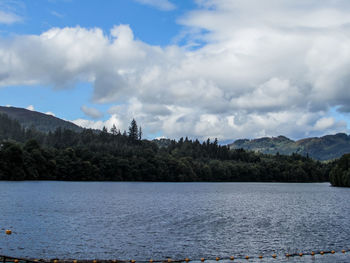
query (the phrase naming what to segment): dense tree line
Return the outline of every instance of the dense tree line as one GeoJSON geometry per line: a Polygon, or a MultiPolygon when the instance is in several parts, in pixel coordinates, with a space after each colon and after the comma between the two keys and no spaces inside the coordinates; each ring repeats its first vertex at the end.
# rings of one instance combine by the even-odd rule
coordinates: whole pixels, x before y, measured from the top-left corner
{"type": "Polygon", "coordinates": [[[345,154],[337,161],[335,166],[333,168],[330,173],[330,181],[333,186],[337,186],[350,187],[350,154],[345,154]]]}
{"type": "Polygon", "coordinates": [[[109,132],[106,128],[99,132],[93,130],[85,129],[81,133],[58,128],[55,132],[41,133],[33,129],[22,129],[19,124],[3,115],[0,115],[0,180],[78,180],[86,181],[97,180],[120,181],[170,181],[174,182],[195,181],[222,181],[243,182],[247,181],[262,182],[305,182],[328,181],[328,176],[331,165],[322,163],[296,154],[290,156],[276,155],[264,155],[246,151],[241,149],[231,150],[226,146],[219,145],[217,140],[201,142],[182,137],[179,141],[168,140],[165,146],[161,146],[156,142],[142,139],[142,130],[133,119],[127,132],[122,132],[114,126],[109,132]]]}

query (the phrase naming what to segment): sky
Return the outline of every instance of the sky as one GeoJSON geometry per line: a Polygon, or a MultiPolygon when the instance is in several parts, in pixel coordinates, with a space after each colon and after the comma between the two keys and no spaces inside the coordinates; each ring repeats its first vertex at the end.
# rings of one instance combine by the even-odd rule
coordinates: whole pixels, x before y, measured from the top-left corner
{"type": "Polygon", "coordinates": [[[106,1],[80,0],[0,0],[0,105],[26,108],[56,116],[88,128],[111,128],[114,123],[121,130],[127,130],[133,117],[142,128],[145,138],[167,137],[176,139],[187,136],[194,139],[218,138],[221,142],[239,139],[283,135],[293,139],[297,139],[341,132],[350,133],[350,1],[346,0],[174,0],[110,0],[106,1]]]}

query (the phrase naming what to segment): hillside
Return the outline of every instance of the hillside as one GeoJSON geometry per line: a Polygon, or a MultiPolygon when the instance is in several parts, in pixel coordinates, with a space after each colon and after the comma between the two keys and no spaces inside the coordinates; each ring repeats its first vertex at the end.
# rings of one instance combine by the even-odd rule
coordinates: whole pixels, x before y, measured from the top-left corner
{"type": "Polygon", "coordinates": [[[44,114],[39,112],[27,110],[27,109],[12,107],[6,107],[0,106],[0,114],[3,113],[7,115],[10,118],[18,121],[21,126],[25,128],[35,127],[38,131],[45,132],[54,131],[60,127],[63,129],[69,129],[78,132],[80,132],[84,129],[68,121],[63,120],[55,117],[51,115],[44,114]]]}
{"type": "MultiPolygon", "coordinates": [[[[267,137],[251,140],[245,139],[237,140],[233,143],[228,145],[230,149],[242,149],[269,154],[291,155],[293,152],[305,156],[309,156],[318,160],[330,160],[338,158],[347,153],[350,153],[350,136],[342,133],[333,135],[329,135],[318,138],[308,138],[294,141],[284,136],[272,137],[267,137]]],[[[15,120],[24,128],[35,127],[36,130],[46,133],[50,131],[53,132],[58,128],[67,129],[77,132],[82,132],[84,129],[72,123],[53,116],[21,108],[11,107],[4,107],[0,106],[0,113],[6,114],[10,119],[15,120]]],[[[172,144],[172,140],[166,139],[153,140],[159,148],[168,147],[172,144]]],[[[17,134],[13,134],[15,129],[12,130],[12,134],[6,134],[9,132],[3,132],[2,138],[12,137],[17,140],[24,137],[19,128],[17,134]]],[[[10,125],[16,126],[16,122],[10,125]]],[[[7,130],[5,126],[3,130],[7,130]]]]}
{"type": "Polygon", "coordinates": [[[244,149],[269,154],[277,154],[275,153],[290,155],[293,153],[297,153],[305,156],[308,155],[313,158],[319,160],[329,160],[338,158],[347,153],[350,153],[350,136],[343,133],[339,133],[334,135],[327,135],[322,137],[308,138],[295,141],[283,136],[273,137],[267,137],[251,140],[245,139],[237,140],[233,143],[229,145],[230,149],[244,149]]]}
{"type": "Polygon", "coordinates": [[[277,156],[259,154],[242,150],[231,150],[226,146],[219,145],[216,140],[201,142],[181,138],[177,141],[159,140],[160,146],[155,142],[143,139],[138,135],[132,133],[138,131],[136,121],[131,121],[129,133],[109,133],[105,130],[97,133],[90,129],[85,129],[81,132],[58,129],[52,133],[44,133],[27,129],[23,129],[17,121],[9,118],[4,114],[0,114],[0,180],[39,180],[94,181],[135,181],[190,182],[200,181],[211,182],[319,182],[328,181],[329,171],[332,167],[332,163],[324,164],[299,155],[285,156],[277,156]]]}

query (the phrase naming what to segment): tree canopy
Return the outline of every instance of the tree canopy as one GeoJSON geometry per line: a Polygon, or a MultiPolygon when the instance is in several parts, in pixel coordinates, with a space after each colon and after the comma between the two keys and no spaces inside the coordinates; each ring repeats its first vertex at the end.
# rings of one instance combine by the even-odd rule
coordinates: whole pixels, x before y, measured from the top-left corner
{"type": "Polygon", "coordinates": [[[339,186],[350,187],[350,154],[345,154],[338,160],[336,164],[333,168],[330,173],[330,181],[333,186],[339,186]]]}
{"type": "Polygon", "coordinates": [[[231,150],[226,146],[220,145],[216,139],[212,141],[209,139],[203,142],[188,139],[151,141],[142,139],[142,131],[134,119],[131,123],[128,133],[119,131],[114,125],[109,133],[106,128],[100,131],[88,129],[78,132],[58,128],[55,132],[43,133],[39,132],[34,129],[22,129],[19,124],[5,116],[0,115],[0,180],[67,180],[90,181],[153,181],[190,182],[194,181],[227,182],[313,182],[329,181],[328,175],[332,165],[319,162],[312,159],[295,154],[288,156],[278,155],[274,156],[246,151],[242,149],[231,150]]]}

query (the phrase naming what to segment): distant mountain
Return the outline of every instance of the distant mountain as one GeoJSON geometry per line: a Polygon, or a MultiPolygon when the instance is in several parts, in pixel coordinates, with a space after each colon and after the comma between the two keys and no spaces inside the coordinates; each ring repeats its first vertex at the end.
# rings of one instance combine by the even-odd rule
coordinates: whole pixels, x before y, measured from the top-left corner
{"type": "Polygon", "coordinates": [[[319,160],[329,160],[338,158],[347,153],[350,153],[350,136],[343,133],[339,133],[334,135],[328,135],[321,137],[308,138],[295,141],[283,136],[273,137],[266,137],[252,140],[246,139],[237,140],[233,143],[229,145],[230,149],[237,149],[242,148],[248,150],[269,154],[275,154],[277,153],[285,155],[290,155],[293,153],[297,153],[305,156],[308,155],[312,158],[319,160]]]}
{"type": "Polygon", "coordinates": [[[0,106],[0,113],[6,114],[10,118],[16,120],[20,123],[22,127],[26,128],[35,127],[38,131],[45,132],[54,131],[60,127],[63,129],[69,129],[74,131],[79,132],[83,131],[83,128],[76,125],[68,121],[63,120],[56,117],[38,112],[25,109],[21,108],[11,107],[6,107],[0,106]]]}

